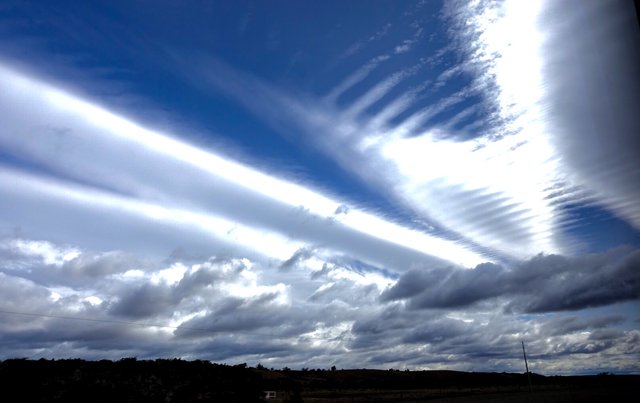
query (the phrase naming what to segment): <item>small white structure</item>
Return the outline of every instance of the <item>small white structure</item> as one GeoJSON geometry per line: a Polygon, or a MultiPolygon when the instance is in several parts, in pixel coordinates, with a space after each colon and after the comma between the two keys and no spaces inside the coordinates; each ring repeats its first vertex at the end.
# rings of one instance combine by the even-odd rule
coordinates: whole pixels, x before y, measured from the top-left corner
{"type": "Polygon", "coordinates": [[[266,401],[267,400],[277,399],[276,398],[276,391],[264,391],[266,401]]]}

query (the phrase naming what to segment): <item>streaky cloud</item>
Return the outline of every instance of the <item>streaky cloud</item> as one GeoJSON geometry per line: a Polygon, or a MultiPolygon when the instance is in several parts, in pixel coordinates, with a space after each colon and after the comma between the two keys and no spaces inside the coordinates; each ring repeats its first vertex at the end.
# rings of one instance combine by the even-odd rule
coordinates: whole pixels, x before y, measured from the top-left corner
{"type": "Polygon", "coordinates": [[[159,205],[161,209],[149,210],[170,217],[172,209],[183,210],[183,214],[226,215],[225,219],[259,224],[284,236],[303,237],[308,242],[334,247],[359,250],[364,259],[369,252],[383,256],[366,245],[368,239],[379,245],[388,244],[398,257],[401,249],[410,250],[406,261],[434,258],[466,264],[483,260],[480,256],[453,242],[402,226],[356,208],[351,208],[336,221],[335,214],[344,203],[297,184],[274,177],[145,127],[107,110],[52,87],[3,68],[0,75],[9,90],[1,101],[16,113],[0,139],[5,147],[40,161],[51,147],[58,147],[58,158],[44,162],[53,168],[65,170],[67,175],[95,183],[99,187],[104,187],[159,205]],[[199,178],[206,187],[185,184],[180,178],[187,172],[199,178]],[[28,116],[19,110],[27,103],[41,105],[41,110],[28,116]],[[260,214],[259,209],[270,210],[272,214],[260,214]],[[57,135],[52,135],[51,128],[60,128],[57,135]],[[90,141],[85,133],[93,133],[90,141]],[[120,175],[114,175],[113,169],[119,171],[120,175]],[[342,247],[337,240],[346,241],[342,247]],[[25,136],[14,136],[15,131],[25,136]],[[305,226],[294,224],[304,222],[305,226]]]}

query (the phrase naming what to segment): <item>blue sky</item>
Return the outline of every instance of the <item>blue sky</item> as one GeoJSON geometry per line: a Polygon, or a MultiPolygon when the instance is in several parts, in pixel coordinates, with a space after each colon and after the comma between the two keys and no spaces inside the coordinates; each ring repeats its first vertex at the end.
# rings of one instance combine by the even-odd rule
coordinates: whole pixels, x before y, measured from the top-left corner
{"type": "Polygon", "coordinates": [[[115,358],[123,356],[196,358],[289,367],[354,367],[522,371],[518,350],[521,339],[529,345],[533,371],[543,373],[638,372],[640,278],[640,177],[638,99],[638,31],[633,6],[620,1],[282,2],[6,2],[0,6],[0,285],[3,346],[0,356],[115,358]],[[130,326],[132,322],[162,326],[130,326]]]}

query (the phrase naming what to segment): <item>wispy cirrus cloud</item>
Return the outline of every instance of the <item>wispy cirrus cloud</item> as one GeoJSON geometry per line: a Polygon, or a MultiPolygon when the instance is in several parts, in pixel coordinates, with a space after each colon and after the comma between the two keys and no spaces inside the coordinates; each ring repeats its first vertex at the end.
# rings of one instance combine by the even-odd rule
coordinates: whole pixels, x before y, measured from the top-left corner
{"type": "Polygon", "coordinates": [[[447,134],[437,129],[415,135],[418,128],[436,114],[469,95],[464,91],[422,109],[395,125],[389,120],[409,106],[415,98],[410,91],[394,101],[370,120],[362,111],[379,100],[394,86],[412,73],[407,71],[394,74],[340,112],[330,97],[322,101],[291,97],[263,83],[249,85],[254,90],[244,89],[253,80],[234,72],[227,75],[228,69],[221,67],[215,74],[203,73],[206,82],[236,98],[269,122],[276,116],[288,115],[289,123],[279,120],[273,124],[290,133],[301,130],[312,136],[312,142],[338,161],[346,170],[351,171],[375,186],[384,188],[388,196],[412,208],[414,212],[465,236],[476,243],[510,254],[531,254],[541,250],[554,250],[551,227],[554,218],[547,189],[560,180],[547,144],[541,138],[511,137],[499,143],[485,140],[463,142],[447,140],[447,134]],[[257,98],[269,103],[268,108],[247,93],[255,92],[256,88],[261,88],[257,98]],[[473,203],[480,198],[488,199],[484,204],[473,203]],[[532,167],[544,166],[543,171],[532,167]]]}

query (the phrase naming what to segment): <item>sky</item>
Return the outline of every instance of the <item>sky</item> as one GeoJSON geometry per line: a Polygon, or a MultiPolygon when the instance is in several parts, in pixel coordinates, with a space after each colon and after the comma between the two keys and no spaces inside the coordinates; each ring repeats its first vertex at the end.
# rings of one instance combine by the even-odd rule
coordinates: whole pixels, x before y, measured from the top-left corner
{"type": "Polygon", "coordinates": [[[0,357],[114,359],[125,357],[198,359],[271,368],[378,368],[524,372],[521,342],[525,343],[531,371],[543,374],[640,373],[640,32],[633,3],[621,0],[505,1],[185,1],[4,1],[0,5],[0,357]]]}

